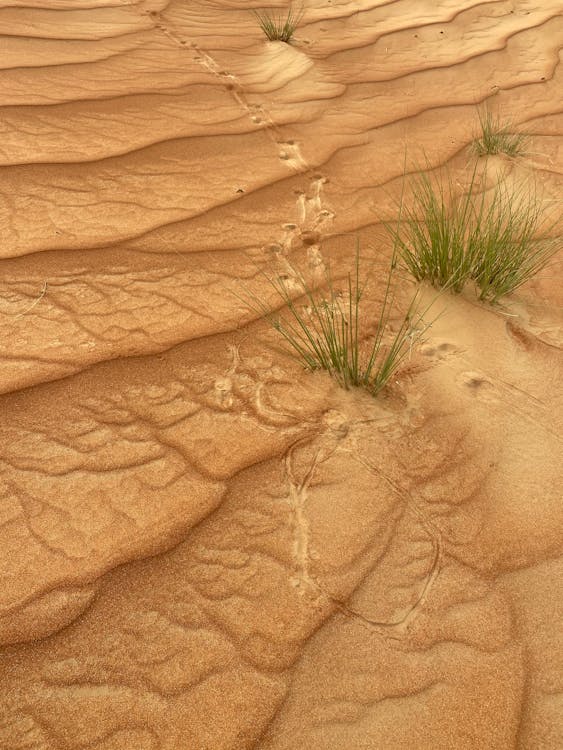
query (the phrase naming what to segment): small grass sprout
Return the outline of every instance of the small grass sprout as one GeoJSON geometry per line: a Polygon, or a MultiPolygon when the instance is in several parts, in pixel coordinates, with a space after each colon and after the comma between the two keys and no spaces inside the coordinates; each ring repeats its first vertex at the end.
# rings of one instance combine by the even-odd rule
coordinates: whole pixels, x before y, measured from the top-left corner
{"type": "Polygon", "coordinates": [[[484,111],[479,110],[479,120],[481,131],[480,135],[473,140],[472,145],[472,150],[478,156],[503,154],[513,157],[524,154],[527,141],[527,137],[525,134],[511,131],[511,127],[509,123],[502,123],[499,116],[494,116],[488,108],[484,111]]]}
{"type": "Polygon", "coordinates": [[[503,296],[512,292],[543,268],[561,245],[561,240],[549,237],[550,230],[540,233],[543,213],[540,200],[535,191],[526,185],[518,189],[511,189],[502,183],[497,183],[489,193],[478,189],[475,166],[466,191],[462,196],[457,195],[450,176],[445,183],[441,177],[434,184],[425,173],[420,173],[414,180],[412,208],[402,210],[404,217],[391,231],[404,264],[417,281],[427,280],[435,286],[459,293],[470,279],[477,285],[480,299],[495,303],[503,296]]]}
{"type": "Polygon", "coordinates": [[[301,20],[304,13],[303,9],[296,11],[290,7],[285,17],[282,13],[275,14],[268,11],[252,11],[266,37],[271,41],[281,41],[287,43],[291,41],[296,28],[301,20]]]}
{"type": "Polygon", "coordinates": [[[346,278],[343,289],[337,289],[330,271],[326,271],[326,284],[324,290],[315,290],[298,271],[296,281],[303,294],[297,301],[293,298],[284,280],[267,278],[284,304],[283,313],[276,314],[261,300],[253,296],[250,304],[253,309],[262,315],[283,338],[290,349],[308,370],[325,370],[344,388],[361,387],[376,396],[402,364],[428,327],[423,320],[424,312],[419,311],[419,294],[414,297],[406,313],[390,336],[388,328],[394,299],[390,273],[386,282],[383,303],[374,321],[376,331],[366,338],[360,313],[361,304],[364,297],[365,283],[361,284],[359,252],[357,250],[354,269],[346,278]]]}

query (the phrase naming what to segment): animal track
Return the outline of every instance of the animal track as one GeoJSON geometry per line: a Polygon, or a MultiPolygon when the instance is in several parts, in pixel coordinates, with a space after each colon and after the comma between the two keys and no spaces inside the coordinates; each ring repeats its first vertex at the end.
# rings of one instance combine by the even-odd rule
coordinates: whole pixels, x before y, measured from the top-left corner
{"type": "Polygon", "coordinates": [[[454,344],[447,342],[437,343],[436,341],[432,343],[424,344],[420,347],[421,354],[433,360],[444,360],[455,355],[460,353],[462,350],[454,344]]]}
{"type": "Polygon", "coordinates": [[[464,372],[460,374],[459,379],[460,384],[468,388],[477,396],[482,399],[492,401],[497,400],[494,396],[494,386],[483,374],[476,372],[464,372]]]}

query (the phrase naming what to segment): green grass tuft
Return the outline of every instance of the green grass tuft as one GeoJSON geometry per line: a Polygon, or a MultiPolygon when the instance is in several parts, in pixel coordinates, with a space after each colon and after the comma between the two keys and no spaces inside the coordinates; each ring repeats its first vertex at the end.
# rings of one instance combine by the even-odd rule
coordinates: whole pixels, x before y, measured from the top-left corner
{"type": "Polygon", "coordinates": [[[477,189],[475,165],[468,189],[462,196],[457,195],[450,177],[445,186],[442,178],[433,183],[424,172],[414,180],[412,209],[403,209],[404,217],[395,228],[390,229],[407,270],[419,281],[426,280],[435,285],[459,294],[470,279],[478,286],[480,299],[495,302],[501,297],[513,291],[544,267],[562,242],[539,234],[542,221],[541,202],[534,191],[524,188],[514,192],[499,182],[489,195],[477,189]]]}
{"type": "Polygon", "coordinates": [[[491,202],[483,211],[474,235],[475,251],[472,264],[471,277],[477,284],[480,299],[495,303],[503,296],[512,292],[540,271],[548,262],[561,245],[561,240],[538,233],[542,223],[542,210],[541,203],[534,191],[528,192],[528,188],[521,188],[517,193],[500,184],[495,188],[491,202]]]}
{"type": "Polygon", "coordinates": [[[278,40],[287,43],[291,41],[295,30],[302,18],[304,12],[302,9],[296,13],[291,7],[285,17],[281,13],[276,15],[267,11],[262,12],[258,11],[252,11],[265,35],[270,41],[274,41],[278,40]]]}
{"type": "Polygon", "coordinates": [[[250,306],[265,318],[282,337],[308,370],[326,370],[343,388],[360,387],[376,396],[410,354],[414,344],[418,342],[428,326],[423,321],[424,312],[419,312],[419,294],[413,299],[397,330],[389,338],[388,326],[394,298],[391,286],[392,271],[387,279],[383,303],[375,321],[375,333],[365,339],[360,312],[366,284],[360,284],[360,265],[359,254],[357,250],[354,271],[347,276],[343,290],[337,289],[331,274],[327,270],[325,291],[312,289],[302,274],[296,272],[297,282],[302,292],[300,299],[296,301],[290,293],[284,280],[267,278],[284,304],[283,314],[274,314],[263,301],[251,295],[250,306]]]}
{"type": "Polygon", "coordinates": [[[474,171],[468,194],[459,198],[450,177],[445,184],[442,178],[434,184],[425,172],[421,172],[413,182],[413,205],[411,209],[402,207],[402,216],[396,227],[388,227],[407,268],[417,281],[427,280],[436,287],[447,287],[456,293],[461,291],[470,275],[472,263],[471,226],[474,219],[473,203],[475,180],[474,171]]]}
{"type": "Polygon", "coordinates": [[[525,134],[510,131],[510,123],[503,124],[498,116],[494,117],[490,110],[486,109],[485,111],[479,111],[479,119],[481,130],[480,136],[475,138],[472,144],[472,149],[476,155],[480,156],[487,155],[495,155],[502,153],[512,157],[524,154],[527,138],[525,134]]]}

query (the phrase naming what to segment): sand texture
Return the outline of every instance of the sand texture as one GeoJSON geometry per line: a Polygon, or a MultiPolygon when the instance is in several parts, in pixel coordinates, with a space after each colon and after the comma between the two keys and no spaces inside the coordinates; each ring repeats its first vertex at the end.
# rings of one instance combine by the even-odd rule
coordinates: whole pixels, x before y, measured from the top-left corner
{"type": "MultiPolygon", "coordinates": [[[[440,296],[424,342],[377,399],[358,389],[344,391],[325,372],[307,372],[245,299],[247,293],[279,306],[267,276],[295,283],[297,266],[319,279],[329,265],[342,280],[358,242],[373,274],[373,298],[380,300],[392,247],[382,222],[394,219],[404,177],[424,161],[429,171],[447,168],[460,186],[467,177],[468,147],[478,128],[477,105],[486,103],[530,137],[524,156],[492,156],[484,180],[533,181],[547,207],[563,206],[563,1],[548,0],[304,0],[304,16],[291,45],[265,40],[245,0],[0,0],[0,750],[563,750],[563,255],[494,309],[471,293],[440,296]]],[[[400,310],[415,286],[406,277],[396,300],[400,310]]]]}

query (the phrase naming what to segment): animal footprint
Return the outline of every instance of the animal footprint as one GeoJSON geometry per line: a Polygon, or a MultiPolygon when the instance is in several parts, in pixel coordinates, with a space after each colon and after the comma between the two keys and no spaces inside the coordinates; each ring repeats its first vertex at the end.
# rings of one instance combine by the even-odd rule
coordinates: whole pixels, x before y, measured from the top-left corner
{"type": "Polygon", "coordinates": [[[431,359],[442,360],[460,352],[460,350],[455,345],[448,342],[441,342],[443,343],[426,344],[421,347],[421,354],[431,359]]]}
{"type": "Polygon", "coordinates": [[[473,394],[475,396],[483,400],[491,402],[499,400],[495,396],[495,387],[493,383],[480,372],[467,371],[460,374],[458,381],[461,386],[470,390],[473,394]]]}
{"type": "Polygon", "coordinates": [[[284,142],[278,142],[279,147],[280,145],[279,156],[280,160],[287,162],[289,166],[300,171],[306,169],[307,165],[301,154],[299,146],[292,139],[284,142]]]}

